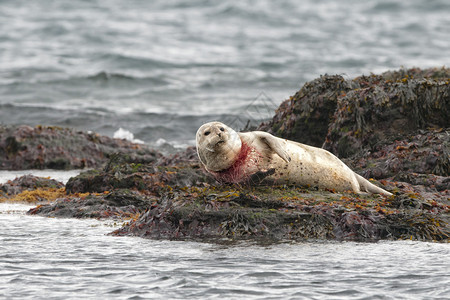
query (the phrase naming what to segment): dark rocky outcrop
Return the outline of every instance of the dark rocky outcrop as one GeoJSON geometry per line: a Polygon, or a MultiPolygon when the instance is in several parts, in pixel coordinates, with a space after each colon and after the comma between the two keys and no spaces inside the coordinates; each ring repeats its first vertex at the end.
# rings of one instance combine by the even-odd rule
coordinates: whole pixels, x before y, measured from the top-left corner
{"type": "Polygon", "coordinates": [[[155,198],[148,195],[144,195],[136,191],[124,189],[118,189],[108,193],[98,193],[72,194],[68,197],[61,197],[51,204],[40,205],[30,210],[28,214],[35,214],[44,215],[50,217],[59,217],[109,219],[124,220],[134,218],[147,208],[150,207],[155,200],[155,198]]]}
{"type": "Polygon", "coordinates": [[[325,140],[328,130],[328,126],[334,115],[338,104],[338,99],[357,86],[355,82],[347,81],[341,76],[337,75],[330,76],[326,75],[307,83],[293,96],[289,99],[283,102],[277,110],[273,119],[266,123],[261,124],[258,129],[263,131],[267,131],[277,136],[296,141],[317,147],[321,147],[325,140]]]}
{"type": "Polygon", "coordinates": [[[71,169],[94,168],[102,166],[109,158],[113,154],[117,152],[128,154],[130,161],[137,160],[151,162],[160,157],[160,154],[144,145],[135,144],[125,140],[115,139],[93,133],[77,131],[66,128],[43,126],[30,127],[22,124],[22,126],[0,126],[0,169],[7,170],[40,169],[71,169]]]}
{"type": "Polygon", "coordinates": [[[330,150],[341,158],[345,158],[362,151],[372,151],[381,145],[391,143],[419,130],[446,128],[450,127],[450,121],[448,117],[450,113],[450,69],[441,68],[424,70],[414,69],[387,72],[380,75],[361,76],[351,80],[345,80],[342,76],[336,75],[332,76],[326,75],[307,83],[293,96],[281,104],[272,120],[260,125],[258,129],[270,132],[278,136],[330,150]]]}

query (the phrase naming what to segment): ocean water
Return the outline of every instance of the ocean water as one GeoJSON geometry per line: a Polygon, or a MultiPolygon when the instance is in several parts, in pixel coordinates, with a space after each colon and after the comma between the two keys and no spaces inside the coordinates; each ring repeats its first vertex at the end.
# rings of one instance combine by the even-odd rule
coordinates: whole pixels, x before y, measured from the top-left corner
{"type": "Polygon", "coordinates": [[[450,249],[448,244],[403,241],[399,242],[360,243],[348,242],[319,242],[287,243],[267,246],[242,243],[235,245],[222,245],[181,241],[159,241],[128,237],[114,237],[106,235],[118,225],[94,220],[54,219],[23,215],[28,206],[14,204],[0,204],[0,299],[226,299],[450,299],[450,249]]]}
{"type": "Polygon", "coordinates": [[[270,117],[277,106],[295,92],[306,82],[324,74],[341,74],[347,78],[404,67],[430,67],[450,65],[450,2],[446,0],[370,0],[366,1],[348,0],[215,1],[205,0],[183,1],[133,1],[2,0],[0,8],[0,124],[55,125],[93,131],[110,136],[121,128],[134,134],[135,138],[157,147],[167,143],[181,147],[193,144],[195,131],[203,122],[214,120],[224,121],[238,129],[244,127],[248,120],[253,124],[270,117]]]}
{"type": "MultiPolygon", "coordinates": [[[[54,125],[94,131],[104,135],[130,138],[159,148],[193,146],[196,129],[205,121],[220,120],[239,130],[249,121],[253,125],[271,117],[279,104],[297,91],[306,82],[324,74],[340,74],[346,78],[405,67],[437,67],[450,65],[450,2],[446,0],[374,0],[362,1],[352,0],[210,1],[206,0],[140,1],[1,0],[0,8],[0,124],[54,125]]],[[[53,219],[25,215],[30,206],[0,202],[0,299],[189,299],[450,299],[450,248],[448,244],[413,242],[346,243],[321,241],[264,246],[247,243],[224,245],[176,241],[159,241],[105,235],[121,224],[91,220],[53,219]]],[[[28,173],[51,177],[65,182],[78,173],[28,170],[21,172],[0,171],[0,183],[28,173]]]]}

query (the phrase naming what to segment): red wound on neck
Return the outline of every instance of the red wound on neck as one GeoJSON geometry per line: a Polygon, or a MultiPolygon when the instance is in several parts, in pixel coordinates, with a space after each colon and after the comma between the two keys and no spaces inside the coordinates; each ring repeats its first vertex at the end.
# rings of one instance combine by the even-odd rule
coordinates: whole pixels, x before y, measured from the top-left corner
{"type": "Polygon", "coordinates": [[[249,155],[252,149],[252,148],[242,141],[241,150],[237,159],[233,165],[227,169],[222,171],[214,172],[210,172],[215,176],[217,180],[222,181],[234,183],[240,182],[244,180],[247,175],[248,177],[247,171],[249,167],[250,162],[249,161],[249,155]]]}

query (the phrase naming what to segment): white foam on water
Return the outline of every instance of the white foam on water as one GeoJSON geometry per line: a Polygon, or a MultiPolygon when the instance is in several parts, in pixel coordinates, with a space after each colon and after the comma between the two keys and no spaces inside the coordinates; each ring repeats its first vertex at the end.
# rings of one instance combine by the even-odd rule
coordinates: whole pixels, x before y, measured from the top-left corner
{"type": "Polygon", "coordinates": [[[144,141],[137,139],[134,138],[134,134],[126,129],[120,128],[115,132],[114,133],[113,138],[118,139],[124,139],[136,144],[144,144],[144,141]]]}

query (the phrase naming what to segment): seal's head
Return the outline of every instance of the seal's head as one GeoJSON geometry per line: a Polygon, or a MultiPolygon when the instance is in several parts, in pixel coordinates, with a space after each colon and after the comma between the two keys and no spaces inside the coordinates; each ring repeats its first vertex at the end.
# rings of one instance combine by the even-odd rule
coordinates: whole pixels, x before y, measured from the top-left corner
{"type": "Polygon", "coordinates": [[[241,150],[242,144],[240,137],[233,129],[220,122],[212,122],[202,125],[198,130],[196,136],[197,152],[201,162],[205,165],[206,169],[210,171],[221,171],[230,168],[238,158],[241,150]]]}

